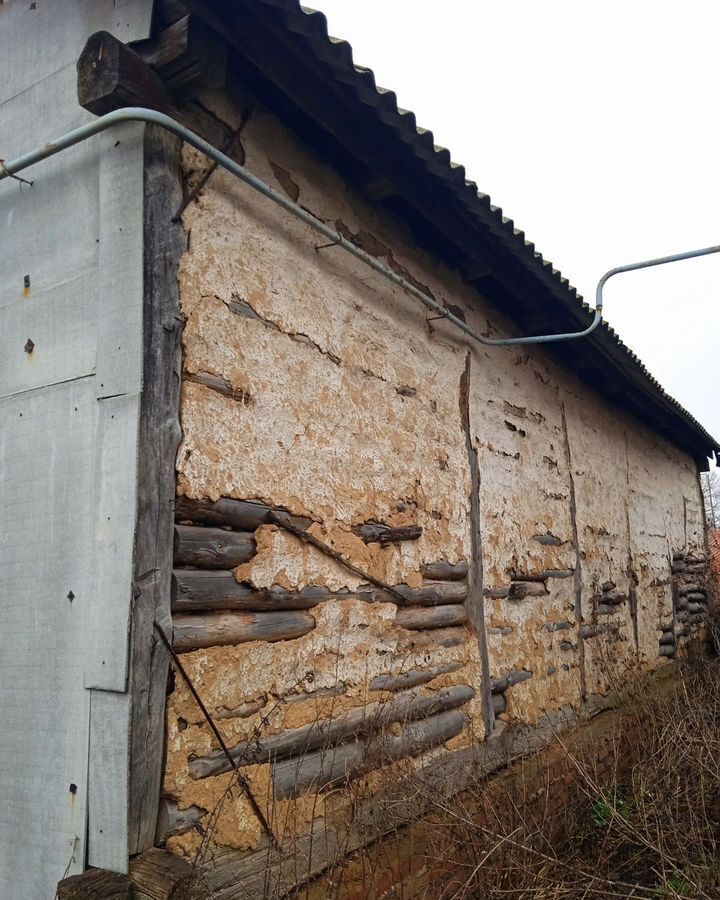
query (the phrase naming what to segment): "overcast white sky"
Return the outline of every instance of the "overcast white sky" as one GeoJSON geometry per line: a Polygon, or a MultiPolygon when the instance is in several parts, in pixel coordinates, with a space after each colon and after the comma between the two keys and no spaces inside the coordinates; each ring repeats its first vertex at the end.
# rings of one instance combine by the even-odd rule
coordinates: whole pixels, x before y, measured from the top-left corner
{"type": "MultiPolygon", "coordinates": [[[[352,43],[356,63],[373,68],[379,85],[395,90],[400,106],[410,109],[484,190],[592,304],[597,280],[608,267],[720,243],[720,4],[715,0],[475,0],[308,0],[327,15],[330,33],[352,43]]],[[[719,255],[616,277],[606,287],[606,317],[666,389],[720,440],[720,259],[719,255]]]]}

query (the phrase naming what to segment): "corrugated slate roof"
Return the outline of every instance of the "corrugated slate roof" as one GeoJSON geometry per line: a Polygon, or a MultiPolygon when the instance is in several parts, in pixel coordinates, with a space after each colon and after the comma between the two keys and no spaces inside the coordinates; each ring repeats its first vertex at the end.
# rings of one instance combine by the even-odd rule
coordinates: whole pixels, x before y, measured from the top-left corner
{"type": "MultiPolygon", "coordinates": [[[[241,0],[228,6],[219,0],[201,0],[193,5],[211,9],[216,22],[221,21],[241,52],[258,34],[258,27],[262,28],[261,8],[265,7],[266,20],[275,31],[266,36],[270,43],[282,28],[298,39],[297,49],[302,58],[322,68],[328,89],[335,84],[350,92],[359,112],[374,118],[396,144],[395,155],[400,148],[420,164],[450,207],[461,212],[464,221],[475,223],[499,249],[521,265],[528,277],[544,288],[537,296],[542,302],[542,316],[553,317],[562,311],[567,329],[581,329],[589,324],[593,310],[564,276],[526,238],[524,232],[467,177],[464,166],[453,161],[448,150],[435,144],[432,132],[418,125],[414,113],[399,107],[395,93],[379,86],[371,69],[354,64],[352,49],[349,42],[329,36],[325,14],[303,6],[296,0],[241,0]],[[243,37],[241,29],[252,20],[254,24],[253,37],[243,37]]],[[[593,336],[571,344],[586,344],[587,356],[596,355],[597,379],[589,379],[602,392],[603,365],[613,365],[628,380],[627,391],[637,390],[631,411],[643,419],[643,406],[650,397],[667,416],[660,429],[657,422],[649,424],[692,454],[698,461],[720,450],[720,445],[682,405],[671,397],[609,324],[603,321],[593,336]]],[[[550,351],[576,369],[580,356],[566,345],[546,345],[550,351]]],[[[261,55],[254,46],[249,54],[255,67],[263,70],[261,55]]],[[[510,309],[502,310],[522,325],[522,319],[510,309]]]]}

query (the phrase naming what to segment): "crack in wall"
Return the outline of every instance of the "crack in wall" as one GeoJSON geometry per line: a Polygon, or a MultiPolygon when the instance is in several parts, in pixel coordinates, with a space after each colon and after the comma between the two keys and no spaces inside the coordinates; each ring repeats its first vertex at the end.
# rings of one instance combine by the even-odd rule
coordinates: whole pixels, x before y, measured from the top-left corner
{"type": "Polygon", "coordinates": [[[632,536],[631,532],[629,499],[631,490],[630,483],[629,456],[629,441],[627,430],[624,431],[626,457],[626,478],[625,509],[628,545],[628,566],[627,571],[629,583],[628,592],[633,633],[636,652],[636,662],[639,662],[639,639],[637,593],[637,577],[635,573],[632,548],[632,536]]]}
{"type": "MultiPolygon", "coordinates": [[[[345,367],[340,357],[323,347],[305,333],[284,329],[274,321],[261,315],[245,300],[236,296],[229,300],[212,295],[225,304],[230,311],[237,315],[261,322],[268,327],[289,338],[312,348],[339,367],[345,367]]],[[[400,385],[394,388],[399,395],[408,398],[416,396],[417,392],[414,387],[407,385],[400,385]]],[[[364,367],[359,370],[367,377],[372,378],[384,384],[389,384],[388,379],[364,367]]]]}
{"type": "Polygon", "coordinates": [[[341,358],[322,347],[305,333],[281,328],[276,322],[261,315],[245,300],[234,295],[230,301],[220,298],[215,298],[223,301],[230,311],[241,316],[259,321],[267,326],[297,342],[311,347],[336,365],[341,366],[341,358]]]}
{"type": "Polygon", "coordinates": [[[572,545],[575,552],[574,589],[575,603],[574,607],[576,624],[578,629],[578,643],[577,647],[580,677],[580,692],[583,703],[587,699],[586,690],[585,657],[582,608],[582,577],[577,518],[577,508],[575,486],[572,469],[572,459],[567,422],[565,404],[561,399],[560,403],[561,419],[564,442],[565,459],[568,472],[572,545]]]}
{"type": "Polygon", "coordinates": [[[479,505],[481,481],[477,449],[473,446],[470,415],[471,351],[467,351],[465,366],[460,379],[459,392],[460,416],[464,433],[470,471],[471,491],[470,499],[471,557],[469,573],[469,588],[467,606],[469,618],[477,634],[480,652],[482,676],[482,705],[487,738],[495,728],[495,716],[493,708],[489,656],[485,619],[483,583],[484,579],[482,549],[482,536],[479,505]]]}

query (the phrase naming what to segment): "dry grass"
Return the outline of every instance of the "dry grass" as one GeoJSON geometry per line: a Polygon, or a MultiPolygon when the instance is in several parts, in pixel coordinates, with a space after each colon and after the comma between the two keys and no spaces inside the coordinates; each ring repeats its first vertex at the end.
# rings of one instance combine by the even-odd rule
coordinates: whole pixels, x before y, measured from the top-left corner
{"type": "Polygon", "coordinates": [[[704,660],[684,666],[677,691],[662,698],[640,683],[630,700],[638,710],[637,729],[630,748],[617,741],[612,761],[600,775],[591,746],[583,753],[565,750],[566,768],[575,773],[576,802],[557,806],[550,791],[526,790],[522,778],[478,783],[460,798],[436,803],[434,861],[454,859],[454,872],[441,874],[445,883],[432,893],[443,900],[467,900],[480,897],[519,900],[583,900],[587,898],[697,898],[703,900],[720,897],[720,663],[704,660]]]}

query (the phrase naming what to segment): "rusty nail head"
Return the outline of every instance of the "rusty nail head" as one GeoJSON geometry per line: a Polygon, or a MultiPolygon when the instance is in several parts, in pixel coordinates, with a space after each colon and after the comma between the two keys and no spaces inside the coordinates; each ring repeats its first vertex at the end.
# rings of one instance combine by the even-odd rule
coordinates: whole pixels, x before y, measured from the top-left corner
{"type": "Polygon", "coordinates": [[[25,345],[24,346],[24,351],[29,354],[33,352],[35,344],[34,343],[30,338],[28,338],[25,345]]]}
{"type": "Polygon", "coordinates": [[[24,286],[25,288],[29,288],[31,283],[29,274],[25,274],[27,275],[24,275],[24,286]]]}

